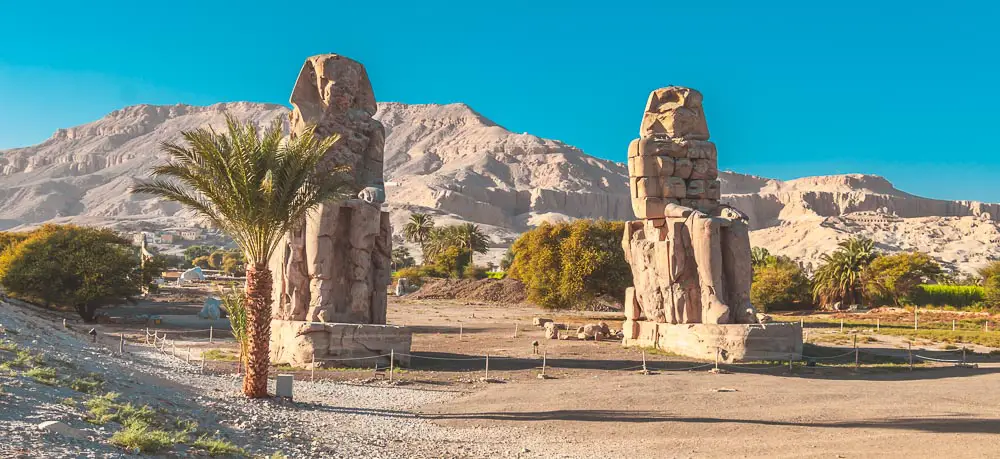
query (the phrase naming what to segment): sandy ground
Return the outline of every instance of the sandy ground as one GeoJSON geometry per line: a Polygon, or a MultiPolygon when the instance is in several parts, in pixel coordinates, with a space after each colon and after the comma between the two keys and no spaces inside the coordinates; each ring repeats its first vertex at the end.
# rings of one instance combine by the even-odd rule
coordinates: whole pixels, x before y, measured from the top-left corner
{"type": "MultiPolygon", "coordinates": [[[[958,368],[945,364],[925,364],[912,373],[904,368],[862,369],[859,373],[850,367],[799,367],[790,375],[785,367],[731,367],[731,374],[712,374],[705,368],[694,371],[660,371],[645,376],[634,371],[642,362],[642,353],[613,341],[546,340],[530,320],[534,317],[550,317],[573,326],[604,319],[614,329],[621,317],[611,313],[550,313],[525,305],[466,304],[461,302],[392,300],[390,304],[390,322],[414,327],[413,366],[397,376],[413,388],[444,390],[451,394],[414,408],[402,410],[380,410],[375,402],[369,414],[376,417],[411,417],[431,422],[460,436],[501,432],[504,438],[479,438],[482,443],[514,457],[992,457],[1000,445],[1000,358],[981,355],[969,357],[980,364],[980,368],[958,368]],[[435,360],[440,359],[474,359],[491,354],[490,376],[501,382],[485,383],[483,360],[435,360]],[[542,360],[531,345],[537,340],[540,354],[546,354],[548,380],[537,379],[542,360]]],[[[900,356],[901,338],[879,335],[879,342],[864,344],[863,351],[900,356]]],[[[684,358],[646,353],[651,368],[674,369],[700,364],[684,358]]],[[[317,378],[353,382],[369,377],[368,370],[317,371],[317,378]]],[[[924,351],[929,355],[951,358],[954,352],[942,349],[924,351]]],[[[216,371],[229,371],[230,362],[216,362],[216,371]]],[[[808,333],[838,333],[834,326],[808,333]]]]}

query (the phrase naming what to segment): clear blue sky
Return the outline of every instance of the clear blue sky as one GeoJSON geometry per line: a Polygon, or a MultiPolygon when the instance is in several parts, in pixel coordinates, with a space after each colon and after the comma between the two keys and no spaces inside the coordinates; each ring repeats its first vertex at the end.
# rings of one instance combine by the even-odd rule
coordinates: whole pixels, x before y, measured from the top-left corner
{"type": "Polygon", "coordinates": [[[176,1],[172,2],[96,1],[8,1],[0,11],[0,149],[44,141],[57,128],[86,123],[122,106],[140,103],[173,104],[247,100],[285,104],[301,63],[309,55],[336,51],[366,64],[379,100],[415,103],[464,102],[508,129],[566,141],[596,156],[624,162],[627,143],[637,135],[640,115],[649,90],[674,83],[702,90],[711,132],[720,149],[720,168],[785,179],[809,175],[862,172],[884,175],[903,190],[938,198],[1000,201],[1000,187],[995,186],[1000,168],[1000,9],[995,2],[763,1],[608,2],[593,6],[579,2],[435,2],[431,1],[329,2],[176,1]]]}

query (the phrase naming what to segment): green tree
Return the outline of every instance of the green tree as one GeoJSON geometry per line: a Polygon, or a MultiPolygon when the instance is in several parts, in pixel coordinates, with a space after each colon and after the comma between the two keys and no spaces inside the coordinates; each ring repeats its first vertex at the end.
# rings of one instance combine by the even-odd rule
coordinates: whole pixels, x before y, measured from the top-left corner
{"type": "Polygon", "coordinates": [[[415,263],[414,259],[410,255],[409,251],[405,246],[394,247],[391,254],[391,263],[394,271],[396,270],[413,266],[415,263]]]}
{"type": "Polygon", "coordinates": [[[751,250],[751,264],[753,267],[762,266],[770,262],[773,258],[769,252],[766,248],[758,247],[753,247],[751,250]]]}
{"type": "Polygon", "coordinates": [[[470,252],[470,264],[473,260],[472,258],[474,253],[478,253],[483,254],[487,253],[490,242],[489,237],[482,232],[479,226],[471,223],[465,223],[454,227],[452,236],[453,241],[456,245],[470,252]]]}
{"type": "Polygon", "coordinates": [[[862,298],[863,286],[861,278],[863,270],[879,255],[874,247],[874,243],[871,239],[863,238],[852,238],[840,243],[838,249],[831,254],[823,254],[821,258],[822,264],[816,271],[813,281],[813,295],[815,300],[821,304],[827,305],[837,302],[846,302],[850,304],[858,304],[862,298]]]}
{"type": "Polygon", "coordinates": [[[434,220],[432,216],[420,213],[411,214],[409,222],[403,227],[403,234],[406,241],[419,244],[421,248],[424,263],[427,263],[429,257],[425,249],[425,245],[428,241],[434,228],[434,220]]]}
{"type": "Polygon", "coordinates": [[[245,287],[248,343],[247,372],[243,382],[243,394],[254,398],[267,396],[272,285],[272,275],[267,262],[285,234],[303,223],[307,214],[322,203],[346,198],[352,194],[351,183],[342,173],[343,169],[319,170],[321,159],[339,138],[335,135],[319,141],[311,129],[284,141],[281,122],[277,120],[260,135],[254,123],[243,124],[227,114],[227,132],[220,133],[204,128],[182,133],[185,144],[165,143],[162,148],[169,158],[168,162],[153,169],[153,180],[136,186],[132,192],[149,194],[175,201],[195,211],[227,233],[242,250],[247,260],[247,278],[245,287]]]}
{"type": "Polygon", "coordinates": [[[981,283],[985,286],[987,281],[992,277],[1000,275],[1000,260],[996,261],[993,261],[981,268],[977,270],[977,272],[981,280],[981,283]]]}
{"type": "Polygon", "coordinates": [[[762,312],[766,312],[775,307],[784,307],[804,305],[809,304],[811,299],[811,288],[810,281],[801,267],[797,263],[786,257],[775,257],[768,255],[768,260],[753,267],[754,274],[750,292],[752,304],[762,312]]]}
{"type": "Polygon", "coordinates": [[[892,304],[899,306],[911,298],[916,288],[923,283],[929,281],[942,272],[940,266],[927,254],[919,252],[912,252],[881,256],[872,261],[864,271],[862,276],[866,295],[873,303],[878,303],[884,299],[891,300],[892,304]]]}
{"type": "Polygon", "coordinates": [[[6,248],[17,244],[27,239],[32,234],[29,232],[0,232],[0,252],[3,252],[6,248]]]}
{"type": "Polygon", "coordinates": [[[211,266],[211,261],[209,256],[201,256],[194,259],[191,263],[193,267],[199,267],[203,269],[209,269],[211,266]]]}
{"type": "Polygon", "coordinates": [[[986,279],[984,283],[984,300],[987,305],[994,307],[1000,307],[1000,274],[994,275],[986,279]]]}
{"type": "Polygon", "coordinates": [[[221,268],[224,273],[231,276],[243,275],[245,272],[245,261],[241,252],[237,251],[229,251],[225,253],[222,261],[221,268]]]}
{"type": "Polygon", "coordinates": [[[216,250],[208,256],[208,263],[210,268],[218,270],[222,268],[223,262],[225,257],[228,252],[220,250],[216,250]]]}
{"type": "Polygon", "coordinates": [[[0,283],[10,295],[57,306],[75,309],[86,322],[94,321],[97,308],[109,304],[120,303],[140,293],[143,278],[138,259],[129,240],[109,230],[66,225],[45,225],[20,243],[9,247],[0,257],[0,283]]]}
{"type": "Polygon", "coordinates": [[[449,277],[460,278],[471,261],[471,252],[456,245],[454,245],[435,252],[432,260],[435,267],[439,270],[448,273],[449,277]]]}
{"type": "Polygon", "coordinates": [[[587,305],[598,297],[604,296],[622,299],[627,287],[632,285],[631,269],[625,260],[620,244],[624,228],[624,222],[593,221],[580,219],[571,223],[544,224],[521,235],[511,248],[517,254],[507,274],[512,278],[520,280],[526,285],[530,301],[541,306],[551,308],[569,308],[587,305]]]}
{"type": "Polygon", "coordinates": [[[509,270],[514,261],[515,257],[515,253],[512,248],[508,248],[505,252],[500,262],[500,269],[505,272],[509,270]]]}
{"type": "Polygon", "coordinates": [[[187,263],[190,264],[192,263],[194,259],[205,256],[209,256],[215,249],[215,247],[206,245],[192,245],[194,246],[187,247],[184,251],[184,258],[187,263]]]}

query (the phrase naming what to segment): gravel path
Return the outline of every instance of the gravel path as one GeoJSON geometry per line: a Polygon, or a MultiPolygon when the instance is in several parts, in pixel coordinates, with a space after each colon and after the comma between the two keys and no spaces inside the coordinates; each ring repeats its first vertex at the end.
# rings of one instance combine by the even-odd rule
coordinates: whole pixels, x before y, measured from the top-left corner
{"type": "MultiPolygon", "coordinates": [[[[4,304],[0,308],[0,322],[7,331],[4,336],[60,365],[60,376],[72,377],[72,373],[100,373],[106,381],[104,390],[122,393],[122,399],[159,408],[197,420],[203,430],[214,430],[255,455],[268,455],[279,451],[289,457],[349,458],[534,457],[537,452],[523,445],[545,444],[524,428],[514,427],[441,427],[413,412],[426,405],[443,403],[467,395],[469,391],[429,385],[408,386],[380,381],[376,383],[295,382],[295,403],[276,400],[248,400],[239,395],[240,380],[234,375],[202,375],[197,366],[144,345],[129,345],[125,356],[80,340],[76,334],[64,330],[53,317],[40,317],[37,311],[4,304]]],[[[0,377],[4,392],[0,397],[0,431],[7,432],[0,446],[0,457],[127,457],[107,442],[115,427],[97,427],[82,421],[82,410],[60,403],[65,397],[88,398],[67,388],[45,385],[23,376],[0,377]],[[60,420],[88,434],[88,441],[78,441],[34,429],[44,420],[60,420]]],[[[170,454],[183,457],[188,455],[181,445],[170,454]]]]}

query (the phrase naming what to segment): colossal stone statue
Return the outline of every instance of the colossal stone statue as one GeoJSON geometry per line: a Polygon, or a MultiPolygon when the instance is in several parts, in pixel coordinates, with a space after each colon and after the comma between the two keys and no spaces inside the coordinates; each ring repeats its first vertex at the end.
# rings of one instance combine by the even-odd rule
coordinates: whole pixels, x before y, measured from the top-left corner
{"type": "MultiPolygon", "coordinates": [[[[631,142],[628,155],[631,197],[636,220],[626,223],[622,246],[633,274],[634,287],[627,289],[625,309],[627,319],[623,327],[626,343],[660,347],[698,357],[744,340],[751,329],[744,327],[668,327],[672,324],[757,324],[757,317],[749,297],[752,275],[747,217],[736,209],[720,204],[716,146],[709,140],[709,133],[702,106],[702,95],[694,89],[672,86],[653,91],[649,97],[640,127],[640,138],[631,142]],[[716,343],[693,350],[685,348],[686,343],[716,343]]],[[[748,349],[741,347],[726,352],[738,358],[748,349]]],[[[798,347],[801,348],[801,330],[798,330],[798,347]]],[[[794,351],[795,336],[788,339],[794,351]]]]}
{"type": "Polygon", "coordinates": [[[388,212],[380,210],[385,197],[383,175],[384,127],[374,118],[377,108],[371,85],[365,69],[360,63],[339,55],[328,54],[309,57],[302,68],[292,92],[291,137],[313,127],[318,138],[340,135],[319,166],[319,173],[345,173],[350,176],[358,197],[341,202],[324,204],[308,216],[299,228],[286,235],[269,262],[275,278],[271,351],[272,362],[302,366],[387,364],[387,355],[394,352],[398,363],[407,364],[412,332],[405,327],[386,325],[387,288],[390,281],[391,231],[388,212]]]}
{"type": "Polygon", "coordinates": [[[382,202],[384,129],[380,123],[372,118],[378,109],[365,68],[359,63],[337,54],[311,56],[302,67],[290,99],[293,109],[290,119],[292,137],[315,125],[315,134],[321,139],[338,133],[340,138],[327,153],[320,168],[333,174],[337,168],[348,168],[360,197],[340,203],[323,205],[306,220],[299,230],[287,235],[270,262],[276,276],[273,318],[284,320],[370,324],[384,324],[386,320],[386,298],[390,275],[391,234],[388,213],[380,211],[382,202]]]}

